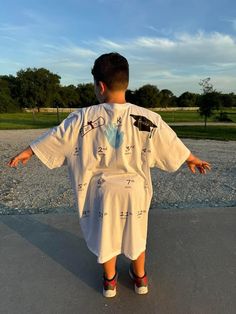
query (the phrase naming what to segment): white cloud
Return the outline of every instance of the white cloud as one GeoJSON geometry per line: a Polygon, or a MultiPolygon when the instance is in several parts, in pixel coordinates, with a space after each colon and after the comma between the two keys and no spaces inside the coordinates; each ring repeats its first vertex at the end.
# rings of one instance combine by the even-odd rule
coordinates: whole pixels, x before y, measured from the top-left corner
{"type": "Polygon", "coordinates": [[[230,23],[234,31],[236,31],[236,18],[232,19],[221,19],[224,21],[230,23]]]}
{"type": "Polygon", "coordinates": [[[149,26],[144,27],[156,33],[161,34],[164,36],[170,36],[173,32],[173,30],[169,28],[159,28],[151,25],[147,25],[149,26]]]}
{"type": "Polygon", "coordinates": [[[43,43],[42,46],[46,50],[48,54],[60,54],[66,56],[70,56],[82,58],[92,57],[96,56],[96,52],[91,49],[85,48],[81,46],[83,45],[77,45],[72,42],[67,40],[62,40],[64,41],[60,44],[53,44],[43,43]]]}
{"type": "Polygon", "coordinates": [[[114,41],[102,38],[101,40],[100,38],[100,44],[104,47],[108,49],[124,49],[125,45],[124,44],[116,43],[114,41]]]}
{"type": "Polygon", "coordinates": [[[72,46],[62,48],[62,52],[64,49],[64,52],[75,56],[76,57],[80,57],[84,58],[88,57],[92,57],[96,56],[96,54],[93,50],[89,49],[82,48],[79,46],[74,45],[72,46]]]}
{"type": "Polygon", "coordinates": [[[177,65],[180,63],[184,65],[202,65],[204,64],[236,62],[236,44],[234,38],[228,35],[217,33],[206,34],[202,32],[193,35],[185,33],[183,34],[178,34],[172,39],[161,37],[138,37],[134,39],[121,41],[99,40],[96,45],[104,49],[109,48],[116,48],[125,52],[129,55],[130,54],[136,55],[138,57],[142,56],[150,58],[155,62],[164,60],[168,63],[173,63],[177,65]],[[110,42],[110,45],[106,44],[110,42]]]}
{"type": "Polygon", "coordinates": [[[22,66],[22,63],[14,61],[13,61],[9,58],[1,58],[0,60],[0,64],[4,65],[5,66],[10,66],[8,65],[17,66],[22,66]]]}
{"type": "MultiPolygon", "coordinates": [[[[116,51],[126,56],[130,64],[130,88],[137,88],[144,84],[150,83],[156,85],[161,89],[166,88],[171,89],[175,94],[179,94],[187,90],[191,91],[200,92],[200,88],[197,83],[203,78],[210,76],[215,83],[217,88],[222,91],[231,91],[236,92],[236,45],[235,38],[229,35],[216,32],[212,33],[207,33],[200,31],[194,34],[184,33],[173,34],[171,38],[164,36],[145,36],[133,38],[126,38],[118,40],[107,38],[99,38],[95,41],[74,42],[65,38],[58,38],[61,42],[54,42],[45,39],[41,41],[30,38],[26,41],[21,40],[17,53],[17,60],[13,59],[2,51],[1,56],[2,60],[7,57],[12,64],[11,69],[15,68],[15,72],[21,69],[17,65],[22,68],[31,67],[45,67],[61,76],[63,84],[76,84],[93,80],[90,72],[95,58],[102,53],[112,51],[116,51]]],[[[14,30],[14,25],[0,25],[0,31],[8,28],[14,30]]]]}
{"type": "Polygon", "coordinates": [[[154,38],[144,37],[140,37],[139,39],[138,37],[135,43],[137,46],[150,48],[163,49],[163,48],[165,49],[172,48],[176,46],[176,43],[172,41],[167,38],[154,38]]]}
{"type": "MultiPolygon", "coordinates": [[[[129,59],[131,74],[131,87],[135,88],[147,83],[155,84],[160,88],[171,88],[177,95],[187,90],[200,92],[200,88],[197,83],[203,78],[209,76],[216,80],[217,86],[220,86],[220,90],[231,91],[236,92],[236,43],[234,38],[229,35],[216,32],[212,33],[207,33],[200,31],[195,34],[182,33],[176,34],[172,39],[165,37],[139,37],[128,40],[112,41],[112,46],[117,47],[117,51],[124,54],[129,59]]],[[[103,43],[109,41],[99,40],[96,45],[100,48],[106,49],[108,47],[103,43]]]]}
{"type": "Polygon", "coordinates": [[[18,33],[26,29],[24,28],[26,27],[19,25],[12,24],[6,23],[1,23],[0,26],[0,32],[6,35],[9,35],[9,33],[14,34],[14,33],[18,33]]]}
{"type": "Polygon", "coordinates": [[[159,32],[158,28],[155,27],[151,25],[147,25],[149,26],[146,26],[146,28],[158,33],[159,33],[159,32]]]}

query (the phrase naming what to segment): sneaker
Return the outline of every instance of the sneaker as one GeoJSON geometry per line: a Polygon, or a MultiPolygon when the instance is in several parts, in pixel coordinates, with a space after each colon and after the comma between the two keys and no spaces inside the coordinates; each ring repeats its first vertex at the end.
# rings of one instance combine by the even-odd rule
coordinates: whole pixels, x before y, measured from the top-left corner
{"type": "Polygon", "coordinates": [[[129,269],[129,273],[130,277],[134,283],[135,292],[138,294],[147,294],[148,292],[148,281],[146,271],[145,274],[142,278],[135,275],[134,271],[133,270],[132,264],[131,264],[129,269]]]}
{"type": "Polygon", "coordinates": [[[116,288],[118,276],[118,275],[117,271],[115,275],[113,278],[114,279],[109,280],[105,278],[105,275],[103,275],[103,296],[106,297],[114,297],[116,294],[116,288]]]}

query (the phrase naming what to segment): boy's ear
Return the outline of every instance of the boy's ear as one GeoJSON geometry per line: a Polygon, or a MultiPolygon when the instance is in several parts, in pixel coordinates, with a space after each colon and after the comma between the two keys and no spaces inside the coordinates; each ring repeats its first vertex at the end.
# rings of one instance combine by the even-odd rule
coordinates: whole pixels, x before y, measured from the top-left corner
{"type": "Polygon", "coordinates": [[[100,93],[103,94],[105,93],[103,92],[105,92],[107,88],[105,83],[101,81],[99,81],[100,93]]]}

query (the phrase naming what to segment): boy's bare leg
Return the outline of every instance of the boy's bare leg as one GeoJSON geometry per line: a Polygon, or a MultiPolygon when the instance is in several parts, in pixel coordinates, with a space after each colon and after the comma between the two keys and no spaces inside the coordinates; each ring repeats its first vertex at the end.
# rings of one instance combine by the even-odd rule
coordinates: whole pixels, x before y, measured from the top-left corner
{"type": "Polygon", "coordinates": [[[132,261],[133,269],[134,272],[136,276],[141,277],[143,277],[145,274],[145,251],[141,253],[137,259],[132,261]]]}
{"type": "Polygon", "coordinates": [[[111,279],[115,276],[116,272],[116,264],[117,256],[114,257],[108,261],[102,264],[103,266],[103,268],[106,279],[110,280],[111,279]]]}

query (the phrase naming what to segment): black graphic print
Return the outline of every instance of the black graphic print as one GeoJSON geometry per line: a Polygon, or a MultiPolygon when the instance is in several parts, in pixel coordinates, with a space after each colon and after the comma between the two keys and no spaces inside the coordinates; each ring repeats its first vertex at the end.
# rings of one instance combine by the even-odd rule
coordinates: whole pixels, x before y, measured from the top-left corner
{"type": "Polygon", "coordinates": [[[83,191],[84,189],[87,185],[87,183],[79,183],[78,186],[78,191],[83,191]]]}
{"type": "Polygon", "coordinates": [[[80,151],[81,149],[77,147],[75,147],[74,156],[79,156],[80,155],[80,151]]]}
{"type": "Polygon", "coordinates": [[[128,185],[132,182],[136,182],[132,179],[128,179],[126,180],[128,185]]]}
{"type": "Polygon", "coordinates": [[[118,128],[120,126],[122,126],[122,117],[119,116],[117,119],[117,124],[118,128]]]}
{"type": "Polygon", "coordinates": [[[151,137],[153,129],[153,128],[157,128],[157,126],[144,116],[142,116],[130,114],[131,117],[135,119],[135,121],[133,125],[137,127],[140,130],[138,131],[143,131],[150,132],[150,136],[148,137],[151,137]]]}
{"type": "Polygon", "coordinates": [[[101,116],[96,119],[97,120],[92,121],[88,121],[86,125],[83,125],[83,126],[80,131],[80,133],[82,137],[92,130],[96,128],[100,127],[105,124],[105,119],[101,116]]]}
{"type": "Polygon", "coordinates": [[[133,186],[132,186],[135,181],[134,179],[127,179],[125,180],[126,182],[125,188],[131,189],[133,186]]]}
{"type": "Polygon", "coordinates": [[[146,148],[143,148],[142,151],[142,153],[146,154],[147,153],[151,153],[151,150],[146,148]]]}
{"type": "Polygon", "coordinates": [[[146,214],[147,211],[145,210],[141,210],[137,211],[137,218],[141,218],[144,214],[146,214]]]}
{"type": "Polygon", "coordinates": [[[86,210],[82,211],[82,218],[86,218],[90,216],[90,210],[86,210]]]}
{"type": "Polygon", "coordinates": [[[103,211],[99,211],[98,214],[99,218],[103,219],[104,217],[108,215],[108,213],[103,211]]]}
{"type": "Polygon", "coordinates": [[[125,150],[125,151],[126,156],[128,154],[132,154],[133,151],[135,147],[135,145],[126,145],[125,150]]]}
{"type": "Polygon", "coordinates": [[[107,181],[101,177],[100,177],[97,182],[97,187],[100,188],[104,183],[105,182],[107,181]]]}
{"type": "Polygon", "coordinates": [[[105,155],[107,150],[107,147],[103,147],[99,146],[97,150],[99,156],[100,155],[105,155]]]}
{"type": "Polygon", "coordinates": [[[121,211],[120,213],[120,217],[121,219],[125,219],[132,215],[132,213],[128,211],[121,211]]]}

